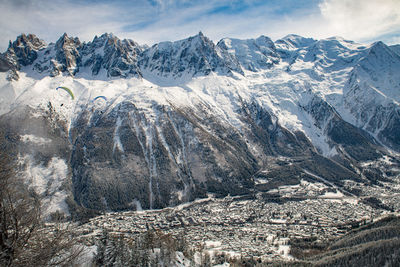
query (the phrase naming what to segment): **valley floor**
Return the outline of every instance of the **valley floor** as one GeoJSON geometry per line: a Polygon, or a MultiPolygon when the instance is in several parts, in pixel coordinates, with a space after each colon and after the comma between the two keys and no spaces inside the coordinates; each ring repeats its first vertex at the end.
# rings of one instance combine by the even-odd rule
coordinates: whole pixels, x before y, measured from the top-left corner
{"type": "Polygon", "coordinates": [[[201,247],[212,255],[224,253],[232,257],[253,258],[266,262],[273,261],[296,261],[294,257],[290,255],[290,246],[291,240],[300,239],[311,239],[315,242],[324,243],[343,235],[353,228],[370,222],[388,212],[373,208],[351,197],[331,193],[322,196],[299,200],[287,200],[277,204],[268,199],[264,199],[261,194],[253,197],[227,197],[220,199],[212,197],[172,208],[145,211],[108,213],[92,219],[87,223],[80,226],[77,231],[83,241],[90,247],[101,235],[104,228],[114,235],[123,235],[129,238],[133,238],[149,229],[159,230],[165,233],[170,233],[174,236],[184,236],[188,244],[193,248],[201,247]]]}

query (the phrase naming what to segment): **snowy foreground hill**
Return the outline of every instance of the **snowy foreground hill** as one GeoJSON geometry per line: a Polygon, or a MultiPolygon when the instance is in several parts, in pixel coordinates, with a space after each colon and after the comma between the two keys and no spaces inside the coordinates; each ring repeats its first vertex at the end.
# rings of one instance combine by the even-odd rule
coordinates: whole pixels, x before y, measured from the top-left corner
{"type": "Polygon", "coordinates": [[[397,46],[390,47],[381,42],[365,45],[335,37],[321,40],[289,35],[275,42],[264,36],[254,39],[242,40],[225,38],[215,44],[201,33],[180,41],[159,43],[150,47],[142,46],[131,40],[121,40],[111,34],[105,34],[86,44],[65,34],[55,43],[47,44],[32,34],[19,36],[0,57],[0,123],[7,136],[5,142],[21,173],[45,199],[45,210],[49,214],[59,210],[76,218],[98,211],[157,209],[207,197],[210,193],[216,196],[270,194],[283,186],[310,183],[321,183],[337,194],[355,197],[373,198],[372,204],[389,209],[399,209],[397,202],[381,198],[385,190],[398,190],[400,167],[400,59],[397,46]],[[72,94],[58,87],[70,88],[72,94]]]}

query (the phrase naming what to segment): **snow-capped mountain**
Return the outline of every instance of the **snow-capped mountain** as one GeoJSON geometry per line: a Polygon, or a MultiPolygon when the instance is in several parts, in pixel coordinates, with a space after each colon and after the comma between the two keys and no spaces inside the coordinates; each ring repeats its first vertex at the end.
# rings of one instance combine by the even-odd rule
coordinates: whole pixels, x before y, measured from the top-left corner
{"type": "Polygon", "coordinates": [[[199,34],[184,40],[173,42],[164,42],[156,44],[144,52],[140,62],[140,66],[143,70],[147,70],[157,76],[166,77],[180,77],[183,75],[197,76],[202,75],[207,75],[213,72],[224,75],[232,74],[232,71],[243,74],[241,67],[235,57],[230,55],[226,50],[221,49],[217,46],[200,32],[199,34]]]}
{"type": "Polygon", "coordinates": [[[349,193],[348,181],[377,184],[399,174],[370,167],[370,162],[386,162],[389,167],[400,165],[396,156],[400,151],[400,59],[397,46],[387,46],[381,42],[365,45],[335,37],[321,40],[290,35],[274,42],[268,37],[244,40],[226,38],[215,44],[201,33],[180,41],[159,43],[150,47],[142,46],[131,40],[121,40],[111,34],[104,34],[85,44],[65,34],[55,43],[47,44],[32,34],[19,36],[0,57],[0,124],[10,138],[4,141],[17,144],[14,158],[20,162],[21,171],[38,191],[47,198],[49,213],[60,207],[73,215],[91,210],[114,210],[164,207],[206,196],[208,192],[220,195],[254,194],[282,185],[321,178],[349,193]],[[60,86],[68,87],[73,95],[62,89],[55,90],[60,86]]]}
{"type": "Polygon", "coordinates": [[[262,69],[269,68],[275,64],[279,63],[280,58],[277,54],[275,45],[270,38],[265,36],[261,36],[256,39],[242,40],[225,38],[218,42],[217,46],[226,51],[238,59],[242,67],[248,70],[255,71],[262,69]]]}

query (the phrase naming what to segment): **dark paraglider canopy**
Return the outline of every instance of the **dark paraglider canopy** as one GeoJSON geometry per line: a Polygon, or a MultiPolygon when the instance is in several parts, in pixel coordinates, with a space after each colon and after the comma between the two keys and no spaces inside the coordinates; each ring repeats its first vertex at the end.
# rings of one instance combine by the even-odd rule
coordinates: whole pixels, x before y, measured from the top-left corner
{"type": "Polygon", "coordinates": [[[105,99],[103,100],[107,101],[107,98],[104,96],[98,96],[94,98],[93,101],[93,102],[99,99],[105,99]]]}

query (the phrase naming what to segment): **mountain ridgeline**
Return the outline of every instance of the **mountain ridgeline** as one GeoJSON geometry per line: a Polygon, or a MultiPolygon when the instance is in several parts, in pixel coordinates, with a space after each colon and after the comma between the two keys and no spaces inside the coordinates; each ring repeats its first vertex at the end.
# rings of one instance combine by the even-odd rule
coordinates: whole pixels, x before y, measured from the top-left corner
{"type": "Polygon", "coordinates": [[[20,170],[42,195],[46,197],[50,213],[59,208],[73,216],[90,211],[162,208],[204,197],[210,192],[218,196],[235,195],[255,195],[283,185],[298,184],[301,180],[318,181],[342,190],[346,194],[363,194],[352,187],[356,183],[382,186],[399,175],[400,129],[400,57],[397,46],[388,46],[381,42],[363,45],[337,37],[320,40],[290,35],[274,42],[266,36],[245,40],[225,38],[216,44],[201,33],[181,41],[157,43],[151,47],[143,46],[131,40],[122,40],[111,34],[104,34],[86,43],[65,34],[55,43],[47,44],[33,34],[19,36],[0,57],[1,82],[0,87],[1,127],[8,130],[6,142],[13,142],[19,149],[12,155],[20,163],[20,170]],[[54,89],[58,86],[68,86],[77,98],[72,101],[54,89]],[[101,100],[93,101],[97,95],[105,95],[101,100]]]}

